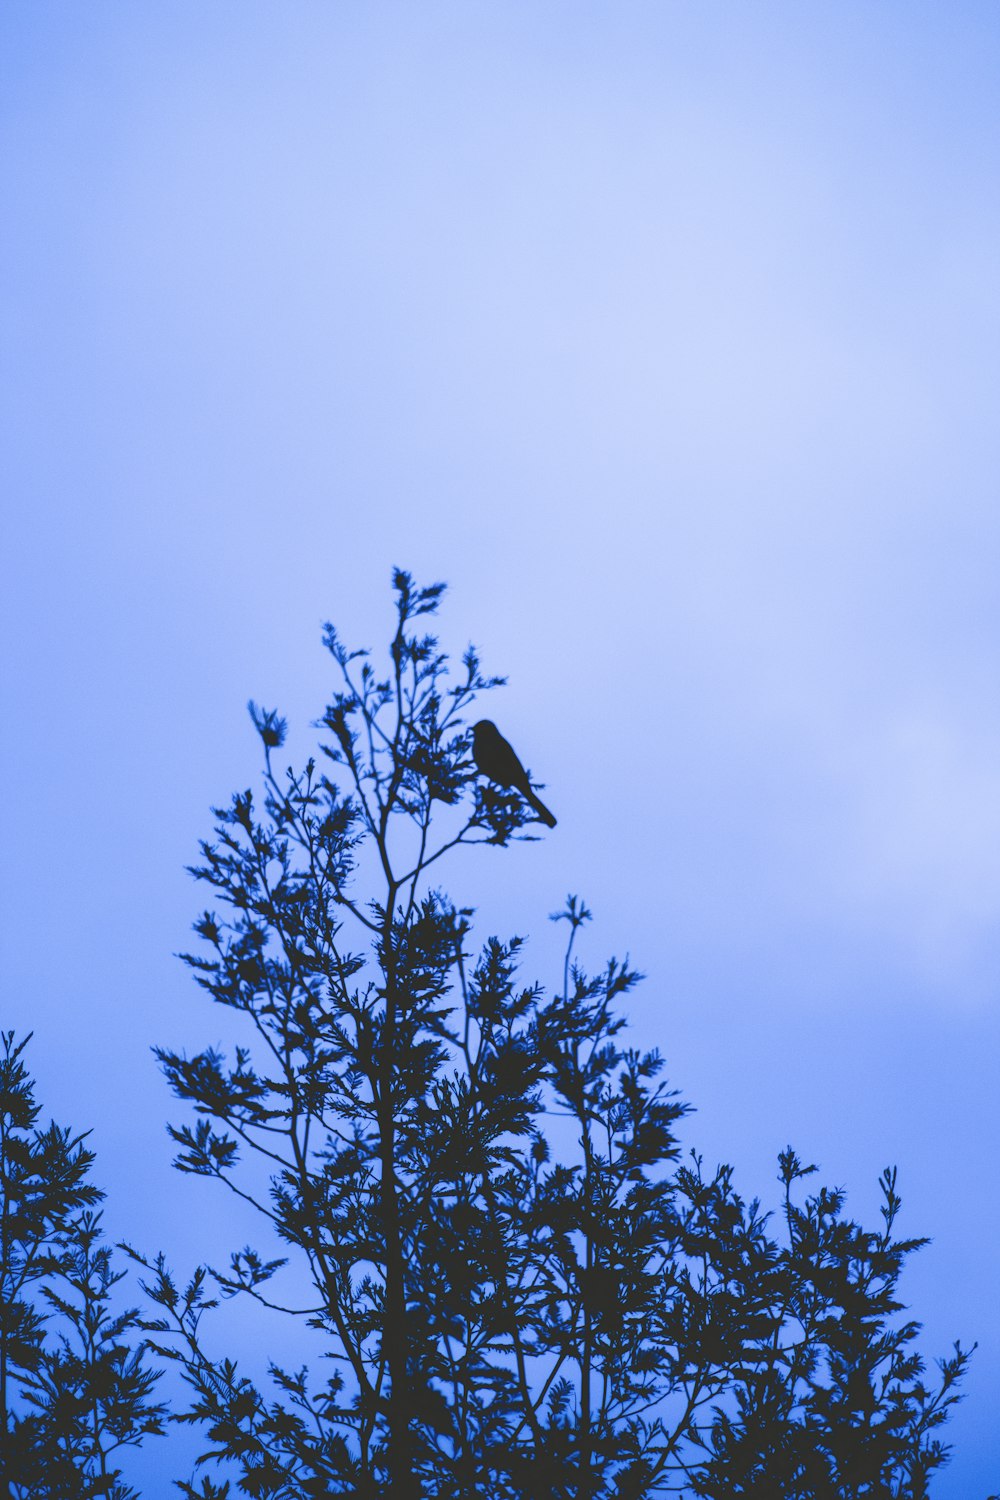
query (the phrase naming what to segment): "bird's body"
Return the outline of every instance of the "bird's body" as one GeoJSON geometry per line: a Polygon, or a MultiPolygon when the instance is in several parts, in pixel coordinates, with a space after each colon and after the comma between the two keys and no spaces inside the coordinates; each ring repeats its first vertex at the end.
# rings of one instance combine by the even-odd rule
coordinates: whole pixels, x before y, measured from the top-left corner
{"type": "Polygon", "coordinates": [[[534,810],[537,816],[550,827],[556,827],[556,818],[534,793],[528,776],[515,751],[490,720],[481,720],[473,726],[472,755],[478,770],[490,780],[502,787],[516,789],[534,810]]]}

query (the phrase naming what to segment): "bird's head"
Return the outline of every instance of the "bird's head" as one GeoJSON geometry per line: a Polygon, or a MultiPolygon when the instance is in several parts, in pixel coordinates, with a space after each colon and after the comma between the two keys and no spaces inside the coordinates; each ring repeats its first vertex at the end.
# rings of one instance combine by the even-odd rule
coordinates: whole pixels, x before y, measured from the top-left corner
{"type": "Polygon", "coordinates": [[[473,727],[473,733],[474,737],[495,735],[498,731],[494,722],[488,719],[484,719],[477,722],[473,727]]]}

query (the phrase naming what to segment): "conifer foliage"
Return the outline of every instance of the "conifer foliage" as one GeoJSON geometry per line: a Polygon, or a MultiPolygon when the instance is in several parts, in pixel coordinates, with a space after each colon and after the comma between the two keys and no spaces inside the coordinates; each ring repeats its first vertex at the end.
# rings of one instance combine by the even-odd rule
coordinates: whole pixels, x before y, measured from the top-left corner
{"type": "Polygon", "coordinates": [[[625,960],[586,969],[579,958],[590,911],[574,896],[559,915],[567,935],[565,967],[549,986],[523,976],[524,945],[518,936],[474,938],[474,913],[441,888],[446,857],[458,876],[463,848],[535,837],[535,811],[515,792],[478,777],[469,750],[474,701],[498,687],[470,647],[456,673],[427,625],[444,592],[395,572],[395,628],[384,665],[325,630],[338,684],[322,718],[319,753],[297,769],[280,765],[288,727],[276,711],[249,706],[263,748],[263,783],[222,807],[193,874],[212,893],[187,965],[230,1022],[231,1051],[158,1052],[172,1091],[193,1113],[172,1129],[179,1169],[225,1183],[260,1215],[262,1241],[234,1252],[228,1266],[177,1282],[163,1259],[135,1255],[156,1308],[146,1327],[160,1355],[178,1363],[192,1394],[183,1418],[207,1433],[202,1469],[183,1494],[219,1500],[231,1489],[264,1500],[333,1496],[403,1500],[782,1496],[786,1500],[884,1496],[918,1500],[947,1453],[938,1437],[968,1356],[959,1347],[929,1382],[897,1293],[901,1267],[920,1241],[893,1238],[899,1206],[894,1172],[885,1172],[883,1224],[870,1232],[846,1217],[842,1192],[803,1192],[810,1173],[789,1149],[779,1161],[784,1200],[773,1215],[738,1194],[728,1166],[709,1171],[678,1140],[687,1107],[663,1081],[660,1054],[628,1046],[622,1003],[641,977],[625,960]],[[244,1369],[218,1346],[210,1311],[223,1296],[280,1309],[307,1324],[317,1355],[303,1368],[244,1369]]]}

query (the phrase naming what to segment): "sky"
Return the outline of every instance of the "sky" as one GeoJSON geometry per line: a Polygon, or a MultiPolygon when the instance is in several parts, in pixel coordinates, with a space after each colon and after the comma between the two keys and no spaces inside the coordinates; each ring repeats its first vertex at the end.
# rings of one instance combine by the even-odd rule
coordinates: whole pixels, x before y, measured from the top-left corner
{"type": "MultiPolygon", "coordinates": [[[[629,1007],[635,1040],[664,1051],[670,1080],[696,1107],[684,1138],[774,1203],[777,1152],[790,1142],[871,1222],[881,1168],[898,1163],[905,1232],[931,1236],[902,1283],[930,1356],[979,1340],[937,1500],[968,1500],[1000,1487],[994,1420],[1000,1377],[998,1075],[1000,1051],[1000,519],[996,412],[1000,390],[1000,10],[992,3],[588,0],[338,3],[10,0],[0,13],[0,304],[2,308],[4,825],[1,1025],[36,1031],[30,1054],[46,1109],[93,1134],[110,1232],[186,1266],[244,1242],[245,1226],[211,1187],[173,1173],[164,1122],[178,1117],[148,1049],[226,1043],[226,1025],[175,958],[205,901],[186,873],[217,805],[258,775],[250,696],[290,717],[292,754],[304,759],[333,679],[321,622],[360,646],[389,640],[393,565],[450,585],[441,639],[510,679],[489,710],[541,781],[560,825],[539,843],[471,854],[446,872],[452,895],[478,907],[483,931],[527,933],[532,976],[559,982],[550,912],[578,891],[595,912],[582,957],[627,953],[648,977],[629,1007]]],[[[145,1500],[173,1494],[161,1451],[137,1466],[145,1500]]]]}

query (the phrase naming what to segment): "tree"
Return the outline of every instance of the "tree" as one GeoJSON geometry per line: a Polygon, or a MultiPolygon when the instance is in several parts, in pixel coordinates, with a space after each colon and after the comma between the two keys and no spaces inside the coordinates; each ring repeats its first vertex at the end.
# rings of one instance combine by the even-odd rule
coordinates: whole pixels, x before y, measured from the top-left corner
{"type": "MultiPolygon", "coordinates": [[[[736,1192],[728,1166],[706,1174],[697,1155],[681,1156],[676,1127],[689,1108],[660,1081],[661,1056],[625,1046],[620,1002],[641,977],[624,961],[587,973],[576,957],[589,910],[574,896],[556,918],[567,922],[566,963],[554,995],[520,979],[521,938],[472,940],[474,914],[433,884],[443,858],[474,842],[503,846],[534,835],[535,808],[514,790],[477,778],[470,754],[470,706],[496,686],[470,647],[457,677],[423,619],[436,613],[443,591],[394,573],[396,624],[384,672],[325,628],[340,683],[320,722],[328,737],[302,770],[275,768],[287,727],[276,711],[249,707],[264,750],[263,799],[243,790],[224,808],[193,872],[223,911],[205,910],[194,926],[204,946],[184,960],[238,1032],[231,1061],[217,1050],[157,1053],[174,1094],[194,1107],[195,1120],[171,1127],[181,1171],[218,1179],[257,1211],[278,1248],[243,1247],[220,1272],[200,1266],[182,1291],[162,1258],[139,1257],[159,1313],[146,1324],[161,1355],[179,1362],[193,1396],[179,1419],[204,1424],[212,1445],[207,1451],[249,1496],[450,1497],[637,1497],[672,1492],[705,1496],[921,1496],[947,1452],[937,1437],[969,1355],[957,1347],[932,1392],[913,1347],[919,1325],[898,1319],[897,1278],[916,1241],[894,1241],[895,1173],[884,1174],[884,1227],[873,1234],[845,1218],[843,1194],[824,1189],[798,1204],[798,1182],[809,1173],[790,1150],[780,1158],[785,1208],[776,1221],[736,1192]],[[334,1372],[325,1378],[271,1364],[268,1383],[212,1350],[204,1318],[221,1296],[249,1298],[304,1320],[334,1372]],[[277,1289],[290,1258],[306,1273],[311,1296],[291,1306],[277,1289]]],[[[207,1477],[180,1486],[188,1496],[224,1496],[230,1483],[207,1477]]]]}
{"type": "Polygon", "coordinates": [[[133,1337],[139,1319],[136,1310],[115,1311],[112,1292],[125,1273],[113,1270],[110,1248],[101,1244],[100,1214],[94,1209],[104,1194],[87,1180],[94,1155],[83,1144],[85,1137],[51,1123],[44,1131],[36,1126],[40,1111],[23,1057],[30,1035],[15,1043],[14,1032],[1,1033],[0,1080],[0,1495],[5,1500],[131,1500],[134,1495],[112,1463],[116,1452],[162,1431],[164,1408],[150,1399],[158,1376],[146,1366],[141,1340],[133,1337]]]}

